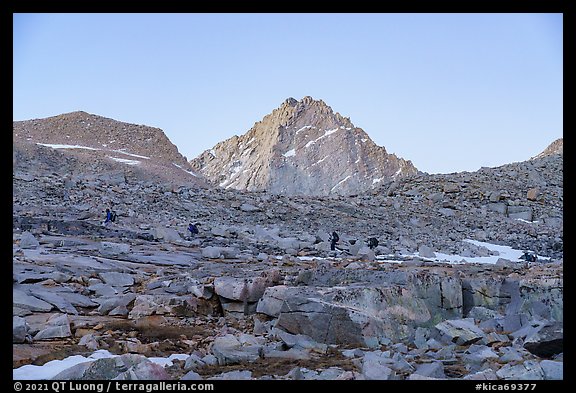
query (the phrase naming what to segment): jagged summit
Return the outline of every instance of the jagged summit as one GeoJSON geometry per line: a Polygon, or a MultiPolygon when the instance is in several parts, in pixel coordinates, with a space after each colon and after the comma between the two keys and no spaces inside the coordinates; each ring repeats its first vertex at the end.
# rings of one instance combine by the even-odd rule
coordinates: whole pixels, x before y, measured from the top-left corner
{"type": "Polygon", "coordinates": [[[245,134],[239,137],[235,136],[218,144],[190,162],[193,168],[220,187],[254,191],[266,190],[274,193],[308,195],[351,194],[364,191],[383,181],[416,173],[416,169],[411,162],[387,153],[385,148],[376,145],[362,129],[354,126],[350,119],[342,116],[321,100],[306,96],[299,101],[289,98],[258,122],[245,134]]]}

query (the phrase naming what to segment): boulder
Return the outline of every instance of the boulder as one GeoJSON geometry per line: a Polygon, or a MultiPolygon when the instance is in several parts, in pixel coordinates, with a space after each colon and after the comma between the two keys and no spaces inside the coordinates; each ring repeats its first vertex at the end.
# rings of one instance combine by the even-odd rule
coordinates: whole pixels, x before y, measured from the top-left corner
{"type": "Polygon", "coordinates": [[[549,323],[545,325],[533,332],[524,339],[524,348],[536,355],[542,357],[549,357],[563,352],[563,322],[555,322],[553,323],[549,323]]]}
{"type": "Polygon", "coordinates": [[[362,374],[366,380],[388,380],[397,379],[395,371],[390,368],[389,366],[393,361],[389,358],[370,352],[365,354],[362,363],[362,374]]]}
{"type": "Polygon", "coordinates": [[[201,380],[203,379],[199,374],[192,370],[189,370],[185,375],[180,378],[180,380],[201,380]]]}
{"type": "Polygon", "coordinates": [[[424,245],[420,245],[418,251],[420,256],[424,258],[436,258],[436,255],[431,247],[424,245]]]}
{"type": "Polygon", "coordinates": [[[485,337],[485,333],[474,324],[474,320],[470,317],[465,319],[451,320],[447,320],[435,325],[436,332],[439,340],[446,343],[454,343],[458,345],[469,345],[480,340],[485,337]]]}
{"type": "Polygon", "coordinates": [[[538,362],[534,360],[529,360],[522,363],[514,365],[510,364],[506,364],[496,372],[498,378],[506,380],[540,380],[544,379],[544,372],[542,368],[538,362]]]}
{"type": "Polygon", "coordinates": [[[54,380],[163,380],[171,379],[163,367],[157,364],[153,363],[144,356],[135,354],[125,354],[120,356],[98,359],[93,361],[81,363],[62,371],[52,378],[54,380]]]}
{"type": "Polygon", "coordinates": [[[320,296],[314,289],[306,287],[291,287],[284,285],[278,285],[276,286],[271,286],[267,287],[258,302],[256,310],[257,313],[265,314],[276,318],[279,316],[285,299],[296,296],[320,296]]]}
{"type": "Polygon", "coordinates": [[[244,212],[257,212],[262,210],[258,207],[251,204],[245,203],[244,203],[240,206],[240,210],[244,212]]]}
{"type": "Polygon", "coordinates": [[[28,333],[30,329],[25,319],[21,317],[17,316],[13,316],[13,343],[22,343],[26,342],[27,338],[29,339],[29,335],[28,333]]]}
{"type": "Polygon", "coordinates": [[[101,255],[108,257],[117,257],[121,255],[127,255],[130,251],[130,244],[126,244],[109,242],[100,242],[98,249],[101,255]]]}
{"type": "Polygon", "coordinates": [[[563,380],[563,362],[548,360],[544,360],[540,362],[540,366],[543,371],[545,380],[563,380]]]}
{"type": "Polygon", "coordinates": [[[21,290],[13,288],[13,307],[17,307],[23,309],[29,310],[35,312],[47,312],[53,309],[53,305],[37,298],[33,296],[27,294],[21,290]]]}
{"type": "Polygon", "coordinates": [[[172,379],[165,370],[163,366],[160,365],[148,360],[149,361],[143,361],[131,367],[126,371],[121,373],[113,379],[116,380],[146,380],[144,381],[153,380],[167,380],[172,379]]]}
{"type": "Polygon", "coordinates": [[[214,289],[216,294],[227,299],[241,301],[256,302],[261,298],[268,286],[272,284],[271,282],[264,277],[247,278],[217,277],[214,281],[214,289]]]}
{"type": "Polygon", "coordinates": [[[225,247],[209,246],[202,249],[202,256],[206,258],[213,259],[218,259],[222,258],[227,259],[233,259],[237,258],[240,251],[234,247],[225,247]]]}
{"type": "Polygon", "coordinates": [[[159,227],[154,228],[152,234],[156,240],[161,240],[167,242],[174,242],[179,243],[183,240],[180,234],[176,230],[169,228],[159,226],[159,227]]]}
{"type": "Polygon", "coordinates": [[[259,359],[261,352],[263,349],[261,345],[250,343],[243,345],[238,338],[231,334],[228,334],[224,336],[217,337],[212,344],[211,350],[217,360],[219,365],[224,365],[248,362],[253,362],[259,359]]]}
{"type": "Polygon", "coordinates": [[[508,206],[508,209],[507,214],[509,218],[514,219],[521,219],[527,221],[532,221],[533,216],[533,212],[531,207],[525,206],[508,206]]]}
{"type": "Polygon", "coordinates": [[[503,203],[489,203],[487,206],[488,210],[496,212],[502,214],[506,214],[508,209],[508,208],[507,204],[503,203]]]}
{"type": "Polygon", "coordinates": [[[126,307],[130,303],[137,297],[134,293],[129,293],[122,296],[116,296],[111,298],[99,299],[96,300],[101,304],[97,309],[97,312],[101,315],[105,315],[118,307],[122,306],[126,307]]]}
{"type": "MultiPolygon", "coordinates": [[[[71,314],[78,314],[78,312],[74,306],[64,297],[63,297],[61,292],[54,290],[55,288],[51,290],[45,289],[44,287],[35,285],[30,285],[28,289],[30,294],[35,297],[51,304],[57,308],[60,312],[71,314]]],[[[97,305],[93,303],[94,306],[97,305]]],[[[81,296],[83,295],[77,294],[81,296]]]]}
{"type": "Polygon", "coordinates": [[[19,246],[23,249],[36,249],[40,245],[39,241],[35,238],[33,234],[27,231],[26,231],[21,234],[19,246]]]}
{"type": "Polygon", "coordinates": [[[527,195],[527,199],[531,201],[536,201],[540,195],[540,189],[536,187],[537,188],[532,188],[528,190],[527,195]]]}
{"type": "Polygon", "coordinates": [[[417,367],[413,374],[417,374],[421,376],[433,378],[438,379],[443,379],[447,377],[444,372],[444,368],[441,362],[437,361],[434,361],[429,363],[423,363],[417,366],[417,367]]]}
{"type": "Polygon", "coordinates": [[[49,318],[46,324],[46,328],[39,331],[34,337],[35,341],[46,339],[59,338],[71,337],[72,335],[70,328],[70,322],[67,314],[55,314],[49,318]]]}
{"type": "Polygon", "coordinates": [[[107,284],[113,287],[128,287],[134,285],[134,275],[126,273],[114,272],[103,272],[99,274],[100,278],[107,284]]]}

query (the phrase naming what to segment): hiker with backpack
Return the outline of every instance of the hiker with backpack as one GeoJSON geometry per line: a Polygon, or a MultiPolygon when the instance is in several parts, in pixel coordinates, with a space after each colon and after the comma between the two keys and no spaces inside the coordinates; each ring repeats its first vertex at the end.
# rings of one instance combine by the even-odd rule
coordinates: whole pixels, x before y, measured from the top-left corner
{"type": "Polygon", "coordinates": [[[329,238],[331,245],[331,250],[334,251],[335,251],[335,247],[339,240],[339,238],[338,234],[334,231],[333,231],[329,238]]]}
{"type": "Polygon", "coordinates": [[[379,243],[378,239],[374,237],[370,237],[368,240],[368,247],[371,249],[373,249],[377,247],[379,243]]]}
{"type": "Polygon", "coordinates": [[[190,233],[190,238],[195,237],[193,236],[199,233],[198,226],[200,224],[196,223],[196,224],[189,223],[189,224],[188,228],[187,228],[190,233]]]}
{"type": "Polygon", "coordinates": [[[105,220],[103,224],[105,226],[110,222],[115,222],[116,220],[116,216],[117,216],[115,211],[111,211],[111,210],[107,208],[106,211],[106,216],[105,220]]]}

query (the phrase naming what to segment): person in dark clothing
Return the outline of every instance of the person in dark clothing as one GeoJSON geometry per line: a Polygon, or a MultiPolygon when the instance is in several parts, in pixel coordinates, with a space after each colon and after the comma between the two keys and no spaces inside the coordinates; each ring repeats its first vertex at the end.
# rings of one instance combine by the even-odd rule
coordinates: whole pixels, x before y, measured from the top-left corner
{"type": "Polygon", "coordinates": [[[338,243],[339,239],[339,238],[338,234],[334,231],[333,231],[329,238],[331,245],[331,250],[334,251],[335,249],[336,243],[338,243]]]}
{"type": "Polygon", "coordinates": [[[190,233],[190,237],[193,237],[194,235],[199,233],[198,227],[196,227],[200,224],[195,224],[189,223],[188,230],[190,233]]]}
{"type": "Polygon", "coordinates": [[[105,224],[112,221],[112,214],[110,210],[110,209],[107,208],[106,211],[106,218],[104,222],[104,224],[105,224]]]}
{"type": "Polygon", "coordinates": [[[368,246],[370,249],[374,249],[375,248],[378,246],[379,242],[375,237],[372,237],[368,239],[368,246]]]}
{"type": "Polygon", "coordinates": [[[536,262],[537,260],[536,254],[525,251],[521,258],[522,259],[526,260],[528,262],[536,262]]]}

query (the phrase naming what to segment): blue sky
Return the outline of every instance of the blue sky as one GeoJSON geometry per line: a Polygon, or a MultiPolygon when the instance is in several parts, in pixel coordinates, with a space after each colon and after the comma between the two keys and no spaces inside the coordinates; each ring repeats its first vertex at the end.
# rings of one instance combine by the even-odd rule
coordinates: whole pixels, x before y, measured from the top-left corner
{"type": "Polygon", "coordinates": [[[563,14],[385,14],[13,14],[13,120],[27,120],[80,110],[121,121],[159,127],[189,160],[223,139],[243,134],[290,96],[299,100],[306,95],[321,99],[370,135],[374,142],[401,157],[412,161],[417,168],[430,174],[469,171],[525,160],[541,152],[550,142],[563,136],[563,14]]]}

